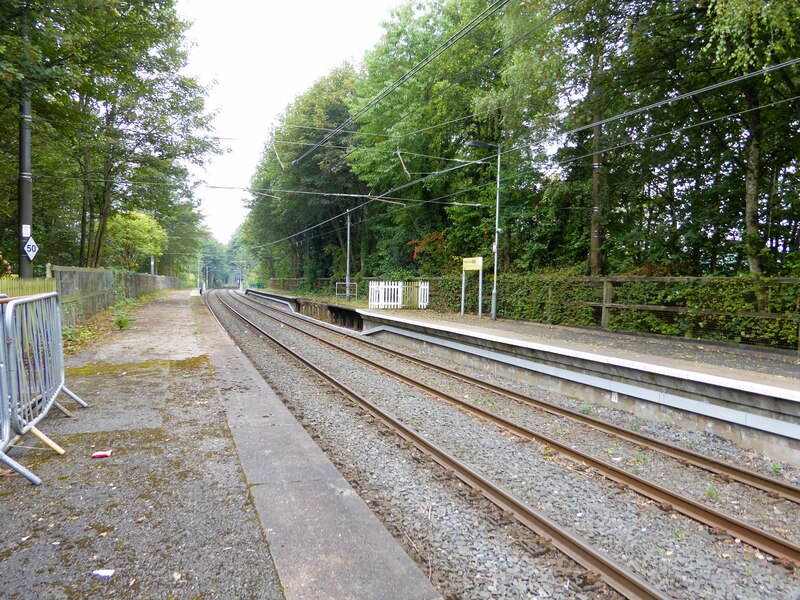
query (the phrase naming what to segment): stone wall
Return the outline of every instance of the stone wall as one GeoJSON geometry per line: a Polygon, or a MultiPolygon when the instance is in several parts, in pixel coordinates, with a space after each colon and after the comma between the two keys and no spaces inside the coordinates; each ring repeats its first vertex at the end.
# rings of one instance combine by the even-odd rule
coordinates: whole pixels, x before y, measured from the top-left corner
{"type": "Polygon", "coordinates": [[[115,270],[52,266],[50,270],[56,282],[56,290],[61,297],[63,326],[74,326],[90,315],[104,310],[126,299],[134,299],[146,294],[161,290],[179,288],[180,284],[178,278],[115,270]]]}

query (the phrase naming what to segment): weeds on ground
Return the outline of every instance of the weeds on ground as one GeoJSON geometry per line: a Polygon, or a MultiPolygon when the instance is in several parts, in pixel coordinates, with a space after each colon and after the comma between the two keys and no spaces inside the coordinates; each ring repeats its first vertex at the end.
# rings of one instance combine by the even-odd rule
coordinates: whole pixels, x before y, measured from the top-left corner
{"type": "Polygon", "coordinates": [[[77,350],[78,348],[87,343],[94,338],[95,333],[91,328],[84,325],[77,325],[64,328],[62,334],[64,351],[68,354],[77,350]]]}
{"type": "Polygon", "coordinates": [[[80,324],[64,328],[62,332],[64,353],[68,355],[77,352],[92,341],[106,333],[110,333],[115,326],[121,329],[128,326],[130,322],[129,314],[127,309],[134,309],[144,306],[165,292],[156,292],[141,297],[135,300],[129,299],[124,300],[104,311],[91,315],[83,320],[80,324]],[[117,321],[123,317],[127,320],[121,328],[117,321]]]}
{"type": "Polygon", "coordinates": [[[721,499],[719,493],[713,485],[709,484],[706,488],[705,492],[707,499],[713,502],[717,502],[721,499]]]}

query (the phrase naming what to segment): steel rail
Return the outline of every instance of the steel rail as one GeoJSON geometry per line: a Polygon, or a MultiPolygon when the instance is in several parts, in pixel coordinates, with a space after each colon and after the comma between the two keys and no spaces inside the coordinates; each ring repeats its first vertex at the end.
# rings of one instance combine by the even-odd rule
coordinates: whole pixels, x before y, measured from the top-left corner
{"type": "MultiPolygon", "coordinates": [[[[390,349],[368,340],[335,332],[319,323],[312,324],[357,342],[365,344],[378,350],[441,373],[486,390],[533,406],[550,414],[569,419],[651,449],[691,465],[800,504],[800,487],[737,466],[712,457],[708,457],[662,440],[621,427],[592,416],[583,414],[545,401],[537,399],[495,384],[489,383],[462,373],[390,349]]],[[[296,314],[284,313],[296,319],[301,319],[296,314]]],[[[260,295],[251,291],[253,295],[260,295]]]]}
{"type": "Polygon", "coordinates": [[[532,430],[482,408],[371,360],[283,321],[239,300],[242,304],[264,316],[315,340],[396,379],[446,401],[483,419],[502,427],[524,439],[535,440],[550,447],[570,459],[596,469],[601,475],[634,491],[712,528],[726,531],[730,535],[781,559],[800,565],[800,546],[705,505],[626,471],[608,462],[571,447],[551,437],[532,430]]]}
{"type": "Polygon", "coordinates": [[[475,470],[426,439],[420,434],[408,427],[332,376],[275,338],[217,295],[218,300],[233,314],[263,335],[278,347],[328,382],[342,393],[366,409],[390,428],[471,487],[479,490],[485,497],[503,510],[510,512],[523,524],[542,537],[547,539],[557,548],[586,569],[596,572],[607,584],[627,598],[640,599],[665,600],[669,597],[631,570],[595,548],[580,536],[564,528],[544,514],[489,480],[475,470]]]}

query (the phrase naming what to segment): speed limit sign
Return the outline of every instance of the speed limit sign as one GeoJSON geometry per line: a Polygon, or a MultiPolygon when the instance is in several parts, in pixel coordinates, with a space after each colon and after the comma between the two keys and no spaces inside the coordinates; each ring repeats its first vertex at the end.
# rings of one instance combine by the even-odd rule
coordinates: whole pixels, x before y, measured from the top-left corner
{"type": "Polygon", "coordinates": [[[33,260],[39,249],[33,237],[31,235],[28,239],[24,246],[24,250],[31,261],[33,260]]]}

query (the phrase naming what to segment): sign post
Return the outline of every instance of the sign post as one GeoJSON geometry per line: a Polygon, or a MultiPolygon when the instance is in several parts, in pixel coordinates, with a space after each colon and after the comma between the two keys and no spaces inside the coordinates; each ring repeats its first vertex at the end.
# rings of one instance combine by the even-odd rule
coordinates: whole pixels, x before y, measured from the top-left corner
{"type": "Polygon", "coordinates": [[[478,313],[479,319],[482,315],[482,287],[483,282],[482,269],[483,257],[470,257],[463,259],[462,274],[461,315],[463,317],[465,310],[466,273],[468,271],[478,271],[479,277],[479,294],[478,313]]]}

